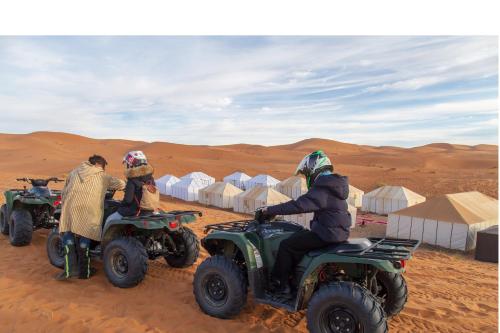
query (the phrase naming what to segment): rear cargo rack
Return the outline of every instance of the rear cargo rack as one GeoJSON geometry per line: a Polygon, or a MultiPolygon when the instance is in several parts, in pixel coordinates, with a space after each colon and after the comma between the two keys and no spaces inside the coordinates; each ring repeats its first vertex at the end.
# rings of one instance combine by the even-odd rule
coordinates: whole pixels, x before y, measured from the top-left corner
{"type": "Polygon", "coordinates": [[[204,232],[205,234],[212,230],[231,232],[246,232],[250,225],[250,223],[254,222],[254,220],[241,220],[239,221],[234,221],[215,224],[213,224],[205,226],[204,232]]]}
{"type": "Polygon", "coordinates": [[[367,238],[373,243],[369,247],[358,252],[345,252],[341,254],[344,256],[348,256],[361,257],[373,259],[379,259],[395,261],[404,260],[409,260],[413,252],[417,249],[420,244],[420,240],[406,240],[386,238],[367,238]]]}

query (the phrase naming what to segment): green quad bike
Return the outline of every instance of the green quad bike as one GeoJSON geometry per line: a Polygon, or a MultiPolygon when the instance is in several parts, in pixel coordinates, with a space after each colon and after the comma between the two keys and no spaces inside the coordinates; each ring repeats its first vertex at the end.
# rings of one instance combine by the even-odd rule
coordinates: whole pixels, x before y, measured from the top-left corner
{"type": "Polygon", "coordinates": [[[276,258],[280,242],[304,227],[285,221],[277,221],[260,224],[254,220],[247,220],[208,225],[204,231],[209,234],[200,242],[210,255],[196,270],[193,283],[193,291],[197,302],[202,310],[209,315],[220,318],[229,318],[238,314],[246,303],[248,288],[252,291],[256,302],[283,308],[294,313],[307,308],[307,326],[311,333],[379,333],[388,331],[386,319],[399,313],[403,308],[407,300],[408,292],[406,283],[402,275],[406,263],[421,242],[414,240],[402,240],[378,238],[358,238],[310,252],[297,264],[291,281],[294,296],[288,300],[270,293],[270,274],[276,258]]]}
{"type": "Polygon", "coordinates": [[[59,182],[64,181],[57,178],[53,177],[46,179],[20,178],[16,180],[29,183],[33,186],[28,190],[25,185],[23,189],[10,189],[4,192],[6,203],[1,206],[0,213],[0,232],[5,235],[9,236],[10,243],[14,246],[23,246],[31,243],[33,231],[41,228],[50,229],[57,226],[60,214],[61,191],[51,190],[47,187],[49,182],[59,182]]]}
{"type": "MultiPolygon", "coordinates": [[[[113,199],[115,191],[108,191],[105,198],[101,242],[92,242],[90,252],[93,258],[102,259],[105,273],[109,281],[115,286],[122,288],[136,287],[144,278],[148,267],[148,259],[153,260],[163,256],[170,267],[183,268],[191,266],[197,259],[199,255],[199,242],[196,235],[184,224],[196,221],[196,215],[202,216],[200,211],[172,211],[134,217],[125,217],[120,220],[113,220],[105,223],[108,216],[117,211],[121,201],[113,199]]],[[[47,241],[46,248],[49,261],[53,266],[63,269],[65,261],[61,238],[57,227],[50,232],[47,241]]]]}

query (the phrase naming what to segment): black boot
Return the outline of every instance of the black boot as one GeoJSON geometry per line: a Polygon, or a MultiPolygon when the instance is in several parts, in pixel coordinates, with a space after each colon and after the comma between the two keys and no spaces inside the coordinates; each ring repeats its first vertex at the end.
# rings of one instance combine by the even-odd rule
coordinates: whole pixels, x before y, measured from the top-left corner
{"type": "Polygon", "coordinates": [[[89,247],[79,247],[79,252],[78,252],[80,272],[79,277],[81,279],[87,279],[94,275],[96,271],[91,266],[90,250],[89,247]]]}
{"type": "Polygon", "coordinates": [[[77,278],[79,275],[79,270],[77,256],[75,246],[74,244],[64,245],[63,251],[64,249],[64,254],[65,262],[64,271],[60,273],[56,276],[56,280],[66,280],[72,278],[77,278]]]}
{"type": "Polygon", "coordinates": [[[275,296],[282,298],[291,298],[292,296],[291,290],[290,286],[288,282],[284,282],[277,278],[273,277],[272,277],[270,282],[270,286],[269,291],[275,296]]]}

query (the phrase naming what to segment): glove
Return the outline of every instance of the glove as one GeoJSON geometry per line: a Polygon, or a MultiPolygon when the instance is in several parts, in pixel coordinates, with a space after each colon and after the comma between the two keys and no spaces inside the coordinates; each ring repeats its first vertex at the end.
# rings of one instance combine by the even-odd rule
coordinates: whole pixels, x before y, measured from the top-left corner
{"type": "Polygon", "coordinates": [[[267,209],[265,206],[264,208],[260,208],[255,211],[255,217],[254,219],[260,224],[266,223],[267,222],[273,218],[275,217],[267,213],[267,209]]]}

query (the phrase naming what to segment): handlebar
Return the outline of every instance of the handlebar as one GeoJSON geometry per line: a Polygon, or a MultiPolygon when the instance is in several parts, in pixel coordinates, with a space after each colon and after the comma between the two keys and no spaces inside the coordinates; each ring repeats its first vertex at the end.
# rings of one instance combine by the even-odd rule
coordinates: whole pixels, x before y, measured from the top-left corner
{"type": "Polygon", "coordinates": [[[65,179],[60,179],[56,177],[52,177],[45,179],[28,178],[24,177],[25,178],[16,178],[17,181],[21,181],[31,183],[29,184],[35,185],[35,183],[44,184],[46,184],[41,186],[45,186],[51,181],[56,183],[59,182],[63,182],[64,180],[65,179]]]}

